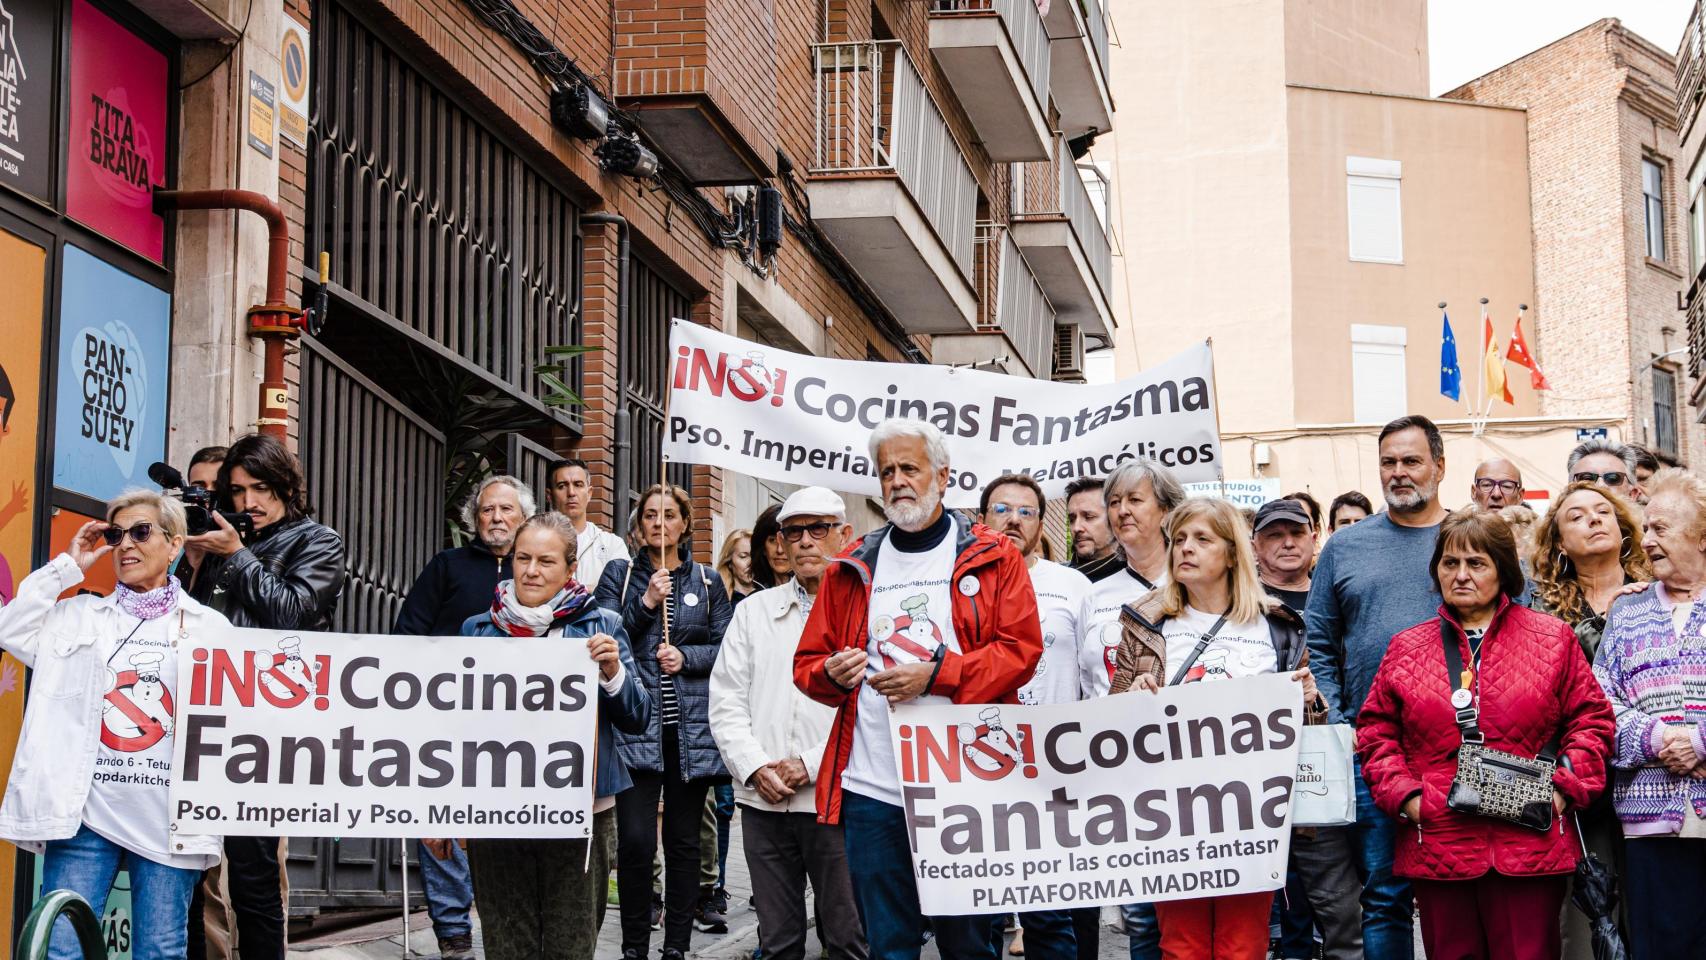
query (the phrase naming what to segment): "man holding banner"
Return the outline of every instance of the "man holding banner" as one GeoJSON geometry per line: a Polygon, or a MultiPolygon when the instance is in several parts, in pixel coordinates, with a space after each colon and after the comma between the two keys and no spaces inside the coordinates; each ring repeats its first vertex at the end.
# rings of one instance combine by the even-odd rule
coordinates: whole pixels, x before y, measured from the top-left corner
{"type": "MultiPolygon", "coordinates": [[[[816,785],[819,821],[844,825],[850,875],[873,959],[916,960],[927,928],[920,904],[890,727],[892,706],[904,703],[1010,703],[1032,675],[1043,651],[1036,597],[1020,553],[1006,537],[943,511],[951,467],[943,432],[925,421],[897,418],[882,422],[869,434],[869,454],[876,467],[890,524],[860,539],[830,567],[793,661],[795,682],[809,697],[838,709],[816,785]]],[[[928,925],[945,960],[994,960],[1000,948],[997,914],[929,917],[928,925]]]]}

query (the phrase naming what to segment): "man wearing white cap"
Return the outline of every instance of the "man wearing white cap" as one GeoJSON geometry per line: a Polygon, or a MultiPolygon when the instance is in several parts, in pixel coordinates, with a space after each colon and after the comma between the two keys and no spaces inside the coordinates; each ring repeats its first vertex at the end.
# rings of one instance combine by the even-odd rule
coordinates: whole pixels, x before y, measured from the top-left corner
{"type": "Polygon", "coordinates": [[[792,683],[794,654],[830,559],[840,552],[852,532],[841,497],[823,487],[808,487],[791,494],[776,517],[794,576],[779,586],[757,593],[736,607],[710,678],[710,725],[734,784],[737,802],[741,805],[744,842],[766,960],[802,960],[807,928],[805,886],[808,875],[815,894],[822,941],[836,960],[865,960],[867,953],[849,877],[841,825],[818,823],[813,787],[836,711],[804,696],[792,683]]]}

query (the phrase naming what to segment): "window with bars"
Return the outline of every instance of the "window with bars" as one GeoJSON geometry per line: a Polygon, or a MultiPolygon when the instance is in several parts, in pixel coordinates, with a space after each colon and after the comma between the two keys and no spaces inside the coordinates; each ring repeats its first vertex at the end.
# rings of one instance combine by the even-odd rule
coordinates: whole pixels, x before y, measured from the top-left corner
{"type": "Polygon", "coordinates": [[[1655,366],[1652,371],[1653,409],[1653,438],[1655,447],[1673,457],[1678,455],[1677,384],[1676,371],[1665,367],[1655,366]]]}
{"type": "Polygon", "coordinates": [[[1649,158],[1642,161],[1642,185],[1647,256],[1663,262],[1666,258],[1664,193],[1663,188],[1664,166],[1655,160],[1649,158]]]}
{"type": "MultiPolygon", "coordinates": [[[[665,426],[670,325],[671,319],[691,319],[691,299],[637,256],[630,262],[630,302],[627,323],[620,336],[626,363],[624,382],[628,403],[628,446],[617,454],[627,459],[627,489],[621,511],[623,518],[630,514],[642,491],[658,483],[663,469],[661,449],[665,426]]],[[[691,465],[670,464],[668,470],[668,481],[691,491],[691,465]]]]}

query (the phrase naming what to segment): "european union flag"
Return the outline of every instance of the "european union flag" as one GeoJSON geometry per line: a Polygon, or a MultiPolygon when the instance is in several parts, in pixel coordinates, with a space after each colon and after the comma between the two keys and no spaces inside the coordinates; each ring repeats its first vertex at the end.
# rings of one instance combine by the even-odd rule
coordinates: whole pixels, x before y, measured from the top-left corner
{"type": "Polygon", "coordinates": [[[1456,341],[1449,320],[1448,314],[1442,312],[1442,338],[1440,368],[1440,390],[1441,394],[1455,401],[1460,400],[1461,390],[1461,373],[1458,361],[1456,341]]]}

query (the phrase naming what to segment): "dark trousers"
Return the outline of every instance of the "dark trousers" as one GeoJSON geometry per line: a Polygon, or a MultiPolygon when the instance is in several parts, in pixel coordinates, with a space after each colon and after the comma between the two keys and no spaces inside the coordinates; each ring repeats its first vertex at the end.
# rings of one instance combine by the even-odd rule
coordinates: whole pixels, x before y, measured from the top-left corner
{"type": "MultiPolygon", "coordinates": [[[[1413,880],[1412,885],[1419,912],[1422,939],[1428,960],[1557,960],[1561,953],[1559,918],[1566,890],[1566,875],[1531,877],[1511,877],[1491,872],[1475,880],[1451,881],[1413,880]]],[[[1651,956],[1675,957],[1679,954],[1668,952],[1651,956]]]]}
{"type": "Polygon", "coordinates": [[[815,895],[820,939],[834,960],[866,960],[868,953],[852,892],[842,828],[817,822],[815,814],[764,811],[742,805],[743,840],[759,924],[759,937],[766,960],[802,960],[808,931],[804,895],[808,878],[815,895]]]}
{"type": "Polygon", "coordinates": [[[1090,907],[1071,910],[1073,921],[1077,960],[1097,960],[1099,954],[1100,908],[1090,907]]]}
{"type": "MultiPolygon", "coordinates": [[[[1319,827],[1294,829],[1291,850],[1291,877],[1285,891],[1286,897],[1295,897],[1291,879],[1298,882],[1315,924],[1320,930],[1325,960],[1359,960],[1363,958],[1363,914],[1360,898],[1365,889],[1358,876],[1349,827],[1319,827]]],[[[1293,953],[1288,950],[1282,956],[1310,956],[1311,950],[1293,953]]]]}
{"type": "Polygon", "coordinates": [[[903,808],[844,790],[841,809],[849,872],[871,956],[875,960],[917,960],[926,929],[933,931],[941,960],[997,960],[1001,947],[1001,915],[936,916],[927,918],[921,913],[903,808]]]}
{"type": "Polygon", "coordinates": [[[1079,960],[1074,911],[1066,910],[1046,910],[1020,913],[1020,921],[1022,926],[1025,955],[1029,960],[1079,960]]]}
{"type": "Polygon", "coordinates": [[[1629,910],[1630,949],[1633,960],[1706,960],[1706,910],[1698,903],[1698,893],[1706,888],[1706,840],[1665,837],[1636,837],[1626,840],[1624,888],[1629,910]]]}
{"type": "Polygon", "coordinates": [[[230,902],[236,916],[237,938],[236,956],[242,960],[285,960],[285,917],[278,856],[279,837],[227,836],[224,841],[225,863],[230,902]]]}
{"type": "Polygon", "coordinates": [[[643,957],[649,952],[652,863],[658,847],[658,810],[661,795],[665,876],[664,947],[686,952],[690,946],[694,909],[699,894],[700,826],[710,780],[685,781],[681,777],[677,731],[673,725],[664,727],[660,752],[664,768],[662,773],[632,770],[633,786],[617,795],[618,878],[623,950],[636,950],[643,957]]]}
{"type": "Polygon", "coordinates": [[[605,913],[608,880],[615,837],[615,811],[594,814],[592,839],[537,839],[473,840],[468,843],[467,859],[479,907],[486,960],[592,960],[605,913]]]}

